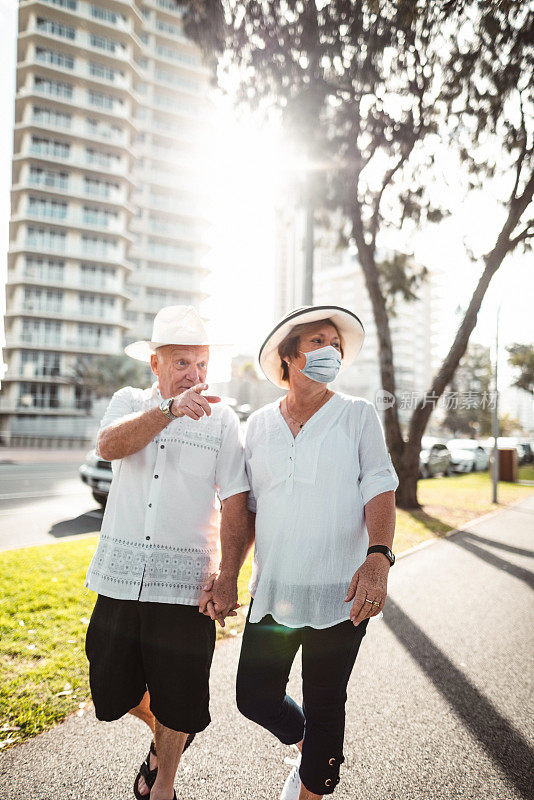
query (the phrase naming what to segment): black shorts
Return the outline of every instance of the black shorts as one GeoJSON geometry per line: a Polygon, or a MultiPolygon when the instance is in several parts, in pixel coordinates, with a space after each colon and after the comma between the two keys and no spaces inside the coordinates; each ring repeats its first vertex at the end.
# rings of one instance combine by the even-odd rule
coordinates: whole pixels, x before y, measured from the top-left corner
{"type": "Polygon", "coordinates": [[[209,703],[209,676],[215,643],[215,623],[211,618],[200,613],[197,606],[113,599],[99,594],[87,629],[85,650],[89,663],[90,686],[97,718],[106,721],[117,720],[138,704],[148,688],[150,695],[150,708],[157,720],[166,727],[180,732],[195,733],[203,730],[210,724],[209,703]]]}

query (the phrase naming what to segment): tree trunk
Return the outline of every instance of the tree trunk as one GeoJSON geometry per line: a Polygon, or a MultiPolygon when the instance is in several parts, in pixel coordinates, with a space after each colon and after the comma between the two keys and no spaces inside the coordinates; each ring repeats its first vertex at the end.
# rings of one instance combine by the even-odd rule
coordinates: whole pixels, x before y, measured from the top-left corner
{"type": "Polygon", "coordinates": [[[395,493],[396,501],[396,507],[404,509],[417,509],[422,508],[417,499],[418,472],[414,474],[413,470],[402,469],[400,467],[397,471],[399,481],[399,485],[395,493]]]}

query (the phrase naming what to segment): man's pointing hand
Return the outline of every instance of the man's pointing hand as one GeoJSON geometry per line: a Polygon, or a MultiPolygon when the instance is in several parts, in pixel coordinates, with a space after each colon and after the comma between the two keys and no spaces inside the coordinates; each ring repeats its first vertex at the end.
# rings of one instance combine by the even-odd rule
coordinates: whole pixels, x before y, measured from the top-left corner
{"type": "Polygon", "coordinates": [[[187,416],[195,420],[199,420],[204,414],[211,416],[211,409],[210,404],[221,402],[221,397],[212,395],[202,395],[201,393],[209,388],[207,383],[200,383],[188,389],[174,399],[170,409],[173,414],[178,417],[187,416]]]}

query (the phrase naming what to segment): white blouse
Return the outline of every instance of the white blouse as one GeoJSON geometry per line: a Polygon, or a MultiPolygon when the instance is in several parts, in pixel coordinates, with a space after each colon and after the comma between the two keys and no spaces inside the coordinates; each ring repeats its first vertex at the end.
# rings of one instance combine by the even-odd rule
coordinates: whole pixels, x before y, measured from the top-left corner
{"type": "Polygon", "coordinates": [[[364,505],[376,495],[397,488],[399,481],[387,448],[381,423],[374,405],[366,399],[335,393],[310,419],[294,438],[281,412],[279,399],[250,415],[246,432],[245,449],[246,468],[250,483],[249,508],[256,513],[254,563],[249,589],[254,601],[250,618],[253,624],[269,613],[279,623],[289,627],[325,628],[349,619],[352,602],[344,602],[350,580],[366,558],[369,541],[364,512],[364,505]]]}
{"type": "MultiPolygon", "coordinates": [[[[206,578],[218,568],[220,559],[219,536],[219,506],[216,495],[222,500],[248,489],[238,417],[227,405],[212,405],[212,414],[195,421],[186,416],[172,421],[143,448],[134,454],[112,462],[113,477],[102,524],[99,542],[86,576],[85,585],[96,592],[112,598],[197,606],[206,578]]],[[[112,423],[133,412],[146,411],[159,405],[162,398],[156,381],[150,389],[125,387],[114,394],[101,423],[99,432],[112,423]]]]}

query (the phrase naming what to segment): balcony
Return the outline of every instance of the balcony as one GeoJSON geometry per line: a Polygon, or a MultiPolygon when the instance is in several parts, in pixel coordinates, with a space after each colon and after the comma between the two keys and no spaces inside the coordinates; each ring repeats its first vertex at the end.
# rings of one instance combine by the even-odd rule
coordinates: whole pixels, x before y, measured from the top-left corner
{"type": "Polygon", "coordinates": [[[49,348],[63,352],[78,353],[84,353],[98,355],[116,354],[121,352],[121,345],[119,340],[91,340],[68,337],[53,337],[35,334],[34,335],[24,334],[8,334],[6,337],[6,349],[34,348],[38,349],[49,348]]]}

